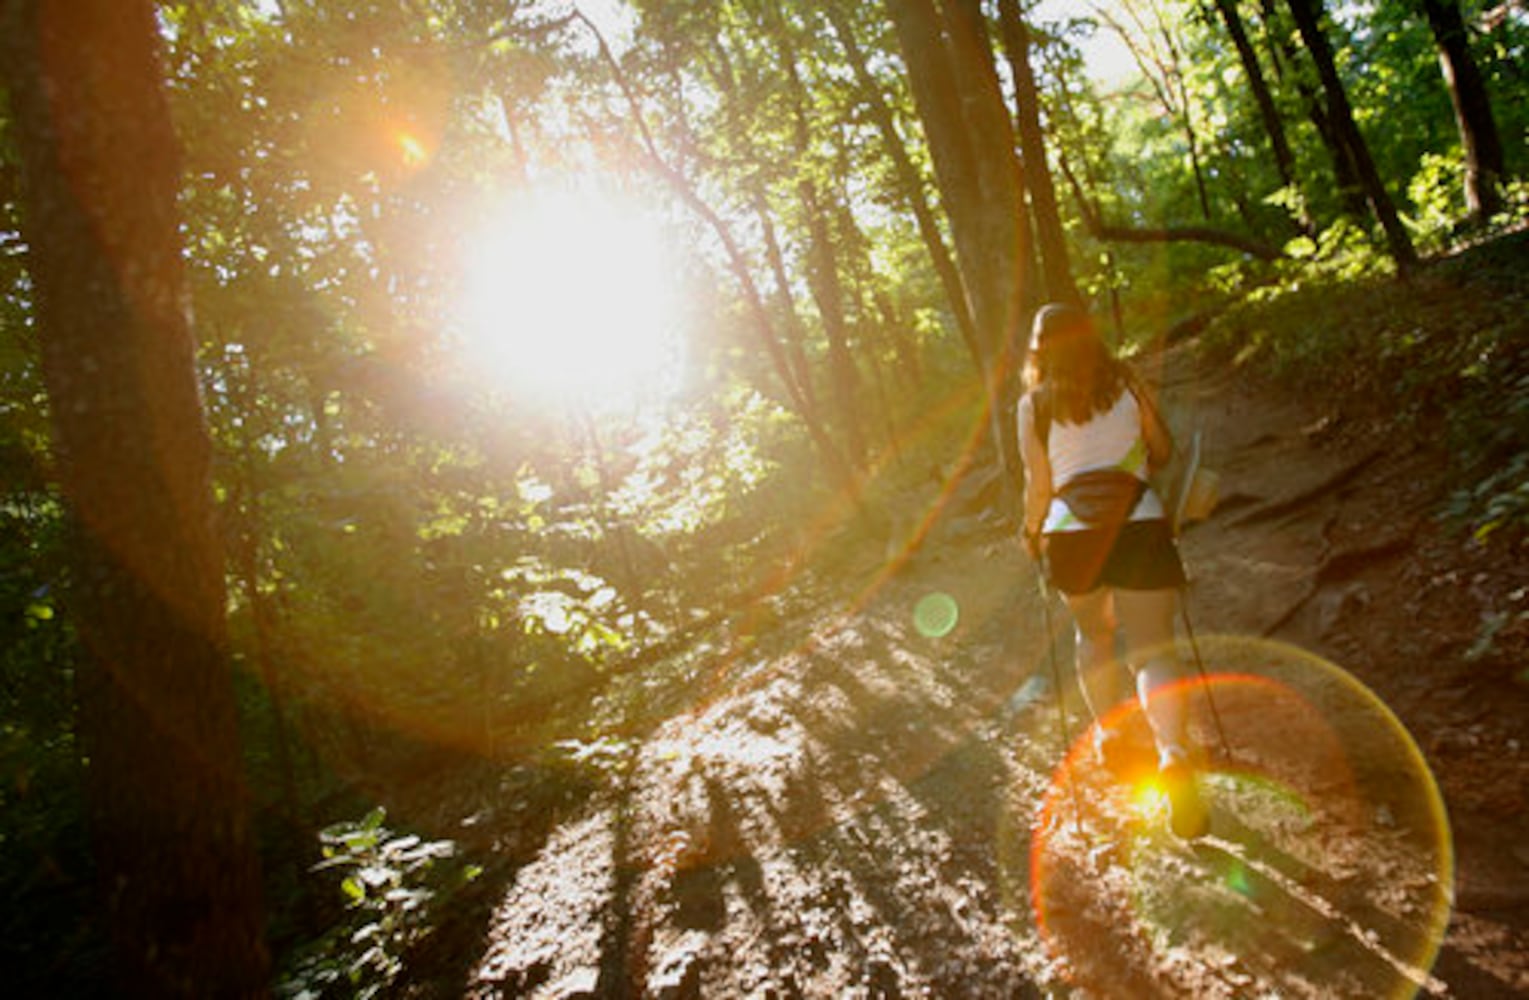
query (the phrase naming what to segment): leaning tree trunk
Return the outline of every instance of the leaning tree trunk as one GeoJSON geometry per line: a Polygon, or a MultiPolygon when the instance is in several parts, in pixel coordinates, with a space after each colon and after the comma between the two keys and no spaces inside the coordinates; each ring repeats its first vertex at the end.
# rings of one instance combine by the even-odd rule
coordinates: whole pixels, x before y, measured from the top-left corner
{"type": "MultiPolygon", "coordinates": [[[[1293,80],[1307,116],[1317,133],[1332,165],[1339,212],[1359,219],[1368,213],[1368,208],[1351,154],[1334,130],[1318,89],[1299,70],[1288,74],[1293,80]]],[[[1294,66],[1299,60],[1299,46],[1282,23],[1275,0],[1260,0],[1264,38],[1268,44],[1270,57],[1277,79],[1286,79],[1285,65],[1294,66]]]]}
{"type": "MultiPolygon", "coordinates": [[[[851,461],[862,467],[866,456],[866,442],[860,414],[860,378],[850,346],[843,291],[830,222],[810,170],[802,170],[797,177],[797,195],[806,231],[807,283],[820,316],[828,349],[828,364],[835,405],[851,461]]],[[[775,25],[779,58],[789,87],[797,162],[806,163],[811,155],[810,128],[806,91],[798,73],[795,51],[783,25],[775,25]]]]}
{"type": "Polygon", "coordinates": [[[1323,16],[1322,0],[1286,0],[1298,30],[1316,66],[1327,100],[1333,128],[1351,155],[1371,211],[1383,230],[1391,253],[1400,268],[1407,270],[1417,262],[1416,252],[1378,173],[1368,148],[1358,128],[1344,87],[1338,75],[1331,47],[1320,23],[1323,16]]]}
{"type": "MultiPolygon", "coordinates": [[[[1028,256],[1027,225],[1021,217],[1020,180],[1011,130],[977,5],[969,0],[947,0],[939,11],[931,0],[888,0],[887,5],[907,70],[915,106],[925,134],[984,357],[983,387],[993,454],[1009,474],[1003,478],[1006,490],[1013,484],[1017,464],[1013,434],[1006,433],[1007,401],[1019,357],[1013,349],[1027,283],[1024,268],[1028,256]]],[[[1006,491],[1004,505],[1013,508],[1018,494],[1006,491]]]]}
{"type": "Polygon", "coordinates": [[[819,412],[820,408],[810,363],[806,353],[807,332],[792,290],[793,286],[786,264],[785,255],[776,232],[774,219],[763,191],[757,187],[748,194],[760,228],[760,240],[775,287],[774,296],[777,312],[781,317],[788,361],[804,400],[811,412],[819,412]]]}
{"type": "Polygon", "coordinates": [[[1421,0],[1439,53],[1440,64],[1451,98],[1461,138],[1465,161],[1465,193],[1468,211],[1476,220],[1485,220],[1501,209],[1503,202],[1499,186],[1504,174],[1504,154],[1485,84],[1469,48],[1467,33],[1457,0],[1421,0]]]}
{"type": "MultiPolygon", "coordinates": [[[[1277,171],[1283,186],[1290,189],[1298,189],[1294,156],[1275,102],[1237,6],[1236,0],[1213,0],[1238,54],[1257,106],[1264,130],[1269,139],[1277,171]]],[[[1298,228],[1308,233],[1314,228],[1303,200],[1297,218],[1298,228]]]]}
{"type": "Polygon", "coordinates": [[[1016,259],[1012,240],[1004,239],[992,224],[997,216],[1012,226],[1016,207],[1015,190],[986,202],[988,192],[976,145],[992,138],[980,132],[968,117],[972,100],[959,83],[943,23],[931,0],[889,0],[888,7],[907,70],[917,112],[924,131],[937,183],[950,227],[986,366],[991,371],[1008,319],[1008,289],[1016,259]]]}
{"type": "Polygon", "coordinates": [[[178,217],[178,158],[157,50],[158,28],[148,0],[13,0],[3,7],[5,69],[24,176],[24,226],[53,425],[56,468],[69,513],[72,570],[69,600],[80,638],[77,686],[93,841],[116,964],[115,991],[128,996],[251,996],[264,991],[268,973],[255,846],[252,840],[226,637],[224,570],[210,486],[210,447],[198,394],[178,217]]]}
{"type": "Polygon", "coordinates": [[[1045,138],[1041,127],[1038,90],[1030,60],[1031,37],[1016,0],[999,0],[1000,26],[1014,83],[1016,127],[1019,136],[1024,180],[1036,232],[1048,300],[1078,302],[1080,298],[1071,270],[1052,177],[1047,161],[1045,138]]]}
{"type": "Polygon", "coordinates": [[[825,6],[825,12],[842,46],[860,85],[867,112],[882,135],[898,187],[913,214],[915,223],[950,307],[958,329],[979,373],[984,370],[984,351],[978,338],[962,276],[951,256],[933,210],[924,194],[924,182],[908,153],[891,112],[866,64],[865,58],[842,11],[835,4],[825,6]]]}

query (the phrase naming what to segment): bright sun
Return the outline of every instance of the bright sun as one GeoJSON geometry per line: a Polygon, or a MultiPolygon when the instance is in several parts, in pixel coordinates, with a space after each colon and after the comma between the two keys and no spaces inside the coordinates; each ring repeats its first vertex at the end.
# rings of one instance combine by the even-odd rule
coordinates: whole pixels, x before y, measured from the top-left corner
{"type": "Polygon", "coordinates": [[[683,361],[677,270],[665,229],[655,215],[634,202],[598,192],[562,190],[518,197],[488,218],[468,244],[466,286],[460,318],[467,360],[479,376],[512,395],[545,403],[604,408],[665,396],[677,386],[683,361]]]}

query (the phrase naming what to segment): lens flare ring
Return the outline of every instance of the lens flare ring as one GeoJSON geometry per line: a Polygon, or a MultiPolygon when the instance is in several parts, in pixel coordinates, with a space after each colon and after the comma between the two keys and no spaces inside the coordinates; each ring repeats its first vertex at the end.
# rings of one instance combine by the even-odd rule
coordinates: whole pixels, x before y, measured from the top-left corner
{"type": "MultiPolygon", "coordinates": [[[[1453,889],[1453,853],[1447,816],[1438,787],[1413,739],[1379,698],[1341,668],[1295,647],[1260,639],[1211,635],[1200,642],[1211,676],[1186,684],[1200,744],[1213,742],[1207,699],[1213,696],[1232,744],[1233,761],[1207,762],[1199,780],[1212,811],[1211,835],[1187,844],[1167,832],[1161,795],[1150,775],[1124,781],[1096,764],[1090,732],[1078,737],[1054,772],[1033,824],[1005,815],[998,830],[1007,893],[1028,900],[1029,918],[1056,965],[1066,969],[1073,984],[1103,995],[1137,995],[1147,982],[1182,992],[1200,979],[1167,984],[1163,978],[1209,974],[1225,980],[1237,995],[1290,992],[1373,997],[1408,997],[1440,985],[1429,975],[1448,923],[1453,889]]],[[[1133,702],[1116,712],[1139,713],[1133,702]]]]}

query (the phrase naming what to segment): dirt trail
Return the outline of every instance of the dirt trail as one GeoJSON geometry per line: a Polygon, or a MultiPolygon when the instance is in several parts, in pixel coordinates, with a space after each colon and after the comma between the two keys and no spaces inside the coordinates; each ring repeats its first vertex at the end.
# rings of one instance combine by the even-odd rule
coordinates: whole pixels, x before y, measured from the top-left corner
{"type": "MultiPolygon", "coordinates": [[[[1522,724],[1529,698],[1512,680],[1529,638],[1506,627],[1483,643],[1483,623],[1524,606],[1529,570],[1447,538],[1429,518],[1442,488],[1437,457],[1388,443],[1371,428],[1230,377],[1184,371],[1180,354],[1168,364],[1166,404],[1178,428],[1202,427],[1227,500],[1215,518],[1186,535],[1194,617],[1214,684],[1194,698],[1213,805],[1212,835],[1191,846],[1164,835],[1153,805],[1076,755],[1063,766],[1040,597],[1016,546],[960,492],[921,551],[857,613],[798,623],[799,642],[734,664],[716,701],[668,723],[639,749],[621,792],[594,800],[506,878],[466,980],[470,996],[836,997],[1241,996],[1529,996],[1529,824],[1521,817],[1529,773],[1522,724]],[[1436,964],[1425,968],[1449,911],[1449,861],[1410,745],[1389,714],[1398,715],[1440,778],[1458,851],[1457,903],[1436,964]],[[952,631],[915,627],[915,609],[933,594],[960,613],[952,631]],[[1364,687],[1308,656],[1245,638],[1282,640],[1344,666],[1364,687]],[[1229,735],[1230,761],[1217,748],[1216,715],[1229,735]]],[[[1070,737],[1085,725],[1071,695],[1070,737]]]]}

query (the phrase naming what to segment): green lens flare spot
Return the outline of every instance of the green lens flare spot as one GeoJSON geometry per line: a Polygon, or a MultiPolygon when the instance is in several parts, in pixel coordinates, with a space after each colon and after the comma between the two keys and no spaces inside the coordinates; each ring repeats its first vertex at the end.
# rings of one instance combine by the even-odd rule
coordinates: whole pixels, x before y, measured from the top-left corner
{"type": "Polygon", "coordinates": [[[936,592],[927,595],[918,601],[914,610],[914,625],[918,632],[927,638],[940,638],[949,634],[959,622],[959,607],[957,601],[947,593],[936,592]]]}
{"type": "Polygon", "coordinates": [[[1231,890],[1244,897],[1251,897],[1253,893],[1253,887],[1246,870],[1240,863],[1234,863],[1225,877],[1226,884],[1231,890]]]}

